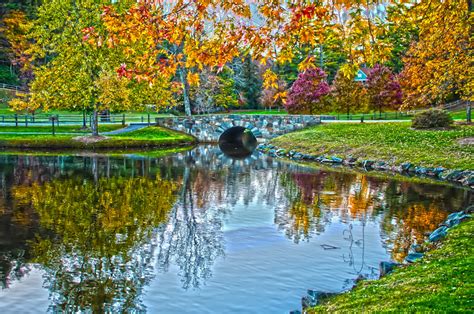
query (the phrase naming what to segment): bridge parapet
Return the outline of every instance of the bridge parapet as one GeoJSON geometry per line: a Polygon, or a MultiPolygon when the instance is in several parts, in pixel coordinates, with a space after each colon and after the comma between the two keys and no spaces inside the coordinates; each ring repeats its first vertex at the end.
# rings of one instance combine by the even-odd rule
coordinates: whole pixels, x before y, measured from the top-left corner
{"type": "Polygon", "coordinates": [[[268,139],[313,125],[318,125],[321,121],[321,117],[312,115],[229,115],[203,115],[188,117],[156,118],[157,125],[165,127],[190,134],[196,137],[200,142],[217,142],[222,133],[231,128],[236,127],[243,127],[250,130],[256,138],[268,139]]]}

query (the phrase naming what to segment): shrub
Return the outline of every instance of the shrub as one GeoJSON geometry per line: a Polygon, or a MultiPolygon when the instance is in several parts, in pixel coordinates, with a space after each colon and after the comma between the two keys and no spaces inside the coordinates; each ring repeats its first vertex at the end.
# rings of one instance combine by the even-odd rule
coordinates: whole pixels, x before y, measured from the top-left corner
{"type": "Polygon", "coordinates": [[[453,123],[453,119],[446,111],[437,109],[431,109],[419,113],[415,115],[414,119],[412,121],[412,127],[416,129],[425,129],[442,128],[446,128],[450,127],[453,123]]]}

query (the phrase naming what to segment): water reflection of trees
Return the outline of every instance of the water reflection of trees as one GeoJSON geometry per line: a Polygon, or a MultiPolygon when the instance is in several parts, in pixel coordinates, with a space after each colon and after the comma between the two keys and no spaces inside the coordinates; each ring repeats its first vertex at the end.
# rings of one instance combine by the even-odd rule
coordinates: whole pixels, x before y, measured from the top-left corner
{"type": "Polygon", "coordinates": [[[256,201],[264,203],[275,203],[275,193],[279,192],[277,183],[278,176],[275,171],[259,171],[265,169],[270,170],[264,158],[257,160],[248,159],[240,160],[234,160],[225,156],[214,148],[202,147],[171,159],[169,162],[182,169],[179,180],[182,184],[180,197],[167,223],[158,234],[158,246],[157,263],[162,271],[167,271],[172,264],[179,267],[179,275],[184,289],[201,287],[212,275],[212,266],[219,257],[223,257],[225,249],[223,231],[224,218],[231,213],[232,208],[239,203],[246,205],[256,201]]]}
{"type": "Polygon", "coordinates": [[[167,224],[158,233],[158,245],[157,264],[160,269],[164,271],[168,271],[170,265],[173,261],[179,268],[183,288],[198,287],[206,280],[212,276],[211,268],[216,258],[224,254],[222,231],[222,221],[218,211],[214,211],[202,206],[204,199],[198,195],[209,195],[209,191],[204,187],[207,185],[201,185],[203,179],[193,178],[196,173],[191,173],[190,166],[184,169],[180,199],[170,216],[167,224]],[[197,193],[194,189],[195,186],[202,188],[197,193]]]}
{"type": "Polygon", "coordinates": [[[142,287],[152,278],[152,267],[151,263],[154,247],[148,242],[154,229],[166,220],[168,214],[176,198],[176,185],[158,177],[151,179],[145,177],[133,178],[114,177],[110,178],[98,178],[97,181],[74,178],[47,182],[41,185],[35,183],[20,197],[28,199],[39,216],[40,231],[30,245],[34,262],[39,263],[45,271],[45,284],[50,290],[53,312],[68,312],[85,311],[100,312],[133,311],[141,309],[140,298],[142,287]]]}
{"type": "MultiPolygon", "coordinates": [[[[55,309],[123,310],[140,308],[139,296],[142,288],[151,277],[152,262],[163,272],[176,265],[183,288],[200,287],[212,274],[212,266],[224,253],[223,223],[235,205],[251,206],[248,210],[258,210],[262,204],[275,209],[274,223],[294,242],[307,240],[319,233],[335,218],[349,224],[355,221],[380,221],[382,236],[396,259],[402,258],[411,243],[422,238],[425,231],[434,229],[450,210],[456,210],[466,205],[472,195],[464,190],[443,186],[417,184],[379,179],[360,174],[337,173],[324,170],[312,170],[262,156],[236,160],[224,156],[217,148],[202,146],[191,151],[160,158],[143,157],[132,155],[125,157],[94,156],[90,157],[72,156],[44,157],[1,157],[0,232],[10,232],[1,235],[0,256],[4,285],[26,272],[25,262],[34,261],[41,263],[48,269],[46,282],[52,293],[55,309]],[[104,308],[89,308],[93,305],[103,304],[104,308]]],[[[355,250],[358,239],[353,239],[355,250]]]]}
{"type": "Polygon", "coordinates": [[[364,226],[367,220],[382,219],[381,229],[385,244],[392,252],[392,257],[396,260],[402,260],[412,243],[422,241],[426,232],[435,229],[445,218],[450,210],[456,210],[468,205],[473,195],[469,191],[447,186],[428,184],[417,184],[376,178],[361,174],[353,174],[330,172],[322,170],[313,173],[291,172],[283,174],[280,179],[289,203],[287,208],[280,208],[276,213],[276,221],[280,228],[284,230],[287,236],[296,242],[309,239],[312,235],[322,232],[332,216],[336,216],[343,221],[348,222],[355,220],[361,221],[364,226]]]}
{"type": "Polygon", "coordinates": [[[24,158],[13,163],[9,163],[5,162],[5,156],[0,156],[0,267],[0,286],[7,289],[13,281],[19,279],[29,272],[30,268],[26,263],[31,257],[27,244],[27,240],[33,238],[38,226],[37,221],[37,215],[25,198],[12,198],[11,193],[22,195],[21,192],[27,190],[30,185],[37,180],[41,180],[50,171],[47,169],[41,169],[34,158],[24,158]],[[26,168],[31,169],[33,168],[40,171],[33,171],[25,170],[26,168]]]}

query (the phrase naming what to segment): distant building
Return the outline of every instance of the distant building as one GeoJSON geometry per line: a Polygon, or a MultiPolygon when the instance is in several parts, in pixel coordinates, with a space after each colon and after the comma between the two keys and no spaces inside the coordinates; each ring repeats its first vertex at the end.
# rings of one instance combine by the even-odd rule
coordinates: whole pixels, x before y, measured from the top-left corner
{"type": "Polygon", "coordinates": [[[365,82],[367,81],[368,73],[369,69],[367,68],[360,68],[356,74],[356,75],[354,80],[358,82],[365,82]]]}

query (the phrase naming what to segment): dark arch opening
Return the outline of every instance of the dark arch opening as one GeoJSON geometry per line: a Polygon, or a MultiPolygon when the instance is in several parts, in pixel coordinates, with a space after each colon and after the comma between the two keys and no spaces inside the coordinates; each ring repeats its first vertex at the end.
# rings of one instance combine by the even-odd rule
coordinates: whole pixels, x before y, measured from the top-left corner
{"type": "Polygon", "coordinates": [[[252,132],[248,129],[240,126],[235,126],[237,127],[232,127],[223,132],[219,138],[219,147],[226,155],[237,158],[242,158],[246,157],[252,153],[256,147],[258,143],[256,138],[252,132]]]}

